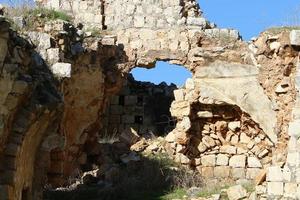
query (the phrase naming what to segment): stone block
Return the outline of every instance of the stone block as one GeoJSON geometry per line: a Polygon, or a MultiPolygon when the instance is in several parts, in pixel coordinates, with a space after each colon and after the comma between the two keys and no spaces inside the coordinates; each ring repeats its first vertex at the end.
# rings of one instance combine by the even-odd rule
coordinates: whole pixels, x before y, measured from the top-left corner
{"type": "Polygon", "coordinates": [[[288,133],[290,136],[294,136],[298,138],[300,135],[300,120],[295,120],[289,123],[288,133]]]}
{"type": "Polygon", "coordinates": [[[300,46],[300,30],[292,30],[290,33],[290,41],[291,45],[293,45],[300,46]]]}
{"type": "Polygon", "coordinates": [[[201,175],[206,178],[210,178],[214,177],[214,167],[202,167],[201,170],[201,175]]]}
{"type": "Polygon", "coordinates": [[[206,155],[202,157],[201,160],[202,166],[207,167],[214,167],[216,164],[216,156],[214,155],[206,155]]]}
{"type": "Polygon", "coordinates": [[[283,181],[283,176],[282,169],[278,166],[272,166],[267,168],[267,173],[266,180],[268,181],[275,182],[279,182],[283,181]]]}
{"type": "Polygon", "coordinates": [[[110,108],[110,114],[115,115],[119,115],[123,114],[123,106],[119,105],[111,105],[110,108]]]}
{"type": "Polygon", "coordinates": [[[228,127],[230,130],[235,132],[236,131],[239,129],[240,129],[241,125],[241,122],[239,121],[233,121],[235,122],[230,122],[228,123],[228,127]]]}
{"type": "Polygon", "coordinates": [[[229,156],[228,156],[224,154],[218,154],[217,156],[216,165],[221,166],[227,166],[229,162],[229,156]]]}
{"type": "Polygon", "coordinates": [[[267,190],[266,186],[262,185],[257,185],[255,188],[256,195],[257,194],[259,195],[266,194],[267,190]]]}
{"type": "Polygon", "coordinates": [[[246,156],[244,155],[235,155],[231,157],[229,161],[229,166],[236,168],[245,168],[246,164],[246,156]]]}
{"type": "Polygon", "coordinates": [[[300,156],[299,152],[289,152],[287,156],[287,161],[286,161],[289,166],[294,167],[299,166],[300,164],[300,156]]]}
{"type": "Polygon", "coordinates": [[[255,157],[248,157],[248,167],[251,168],[262,168],[262,165],[259,159],[255,157]]]}
{"type": "Polygon", "coordinates": [[[58,63],[60,62],[53,64],[55,65],[50,66],[50,69],[55,76],[59,78],[70,78],[71,76],[71,71],[72,67],[70,63],[58,63]]]}
{"type": "Polygon", "coordinates": [[[228,178],[230,175],[230,167],[226,166],[218,166],[214,168],[214,176],[218,178],[228,178]]]}
{"type": "Polygon", "coordinates": [[[236,154],[237,150],[237,148],[233,146],[229,145],[225,145],[220,147],[220,151],[221,153],[225,153],[233,155],[236,154]]]}
{"type": "Polygon", "coordinates": [[[175,101],[184,101],[184,95],[185,97],[184,90],[182,89],[177,89],[179,90],[174,90],[175,101]]]}
{"type": "Polygon", "coordinates": [[[297,183],[285,183],[284,186],[284,197],[287,198],[296,199],[297,187],[297,183]]]}
{"type": "Polygon", "coordinates": [[[268,182],[267,185],[267,194],[270,196],[282,196],[284,192],[284,187],[283,182],[268,182]]]}
{"type": "Polygon", "coordinates": [[[127,96],[125,96],[125,100],[124,103],[126,106],[129,105],[136,105],[137,101],[137,96],[131,95],[127,96]]]}
{"type": "Polygon", "coordinates": [[[247,168],[246,173],[246,178],[250,180],[254,180],[262,171],[262,169],[256,168],[247,168]]]}
{"type": "Polygon", "coordinates": [[[246,170],[243,168],[232,168],[231,170],[231,174],[232,178],[237,179],[244,179],[246,176],[246,170]]]}
{"type": "Polygon", "coordinates": [[[238,200],[243,199],[247,197],[247,192],[245,188],[244,188],[240,185],[235,185],[237,186],[233,186],[227,189],[227,195],[229,200],[238,200]]]}

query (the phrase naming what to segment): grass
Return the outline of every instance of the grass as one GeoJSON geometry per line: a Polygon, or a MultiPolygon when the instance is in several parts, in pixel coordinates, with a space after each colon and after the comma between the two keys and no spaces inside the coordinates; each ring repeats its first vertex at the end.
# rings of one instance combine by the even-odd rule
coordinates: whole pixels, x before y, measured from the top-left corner
{"type": "Polygon", "coordinates": [[[54,10],[55,9],[49,9],[37,7],[38,8],[31,9],[26,12],[25,15],[26,16],[28,17],[33,16],[35,17],[39,15],[42,17],[40,18],[44,18],[48,20],[54,20],[59,19],[70,22],[72,19],[72,17],[63,12],[54,10]]]}

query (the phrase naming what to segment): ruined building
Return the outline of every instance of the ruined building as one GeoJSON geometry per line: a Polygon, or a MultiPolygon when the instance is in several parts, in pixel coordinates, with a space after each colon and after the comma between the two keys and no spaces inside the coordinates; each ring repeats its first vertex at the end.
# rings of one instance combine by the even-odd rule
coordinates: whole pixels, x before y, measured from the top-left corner
{"type": "Polygon", "coordinates": [[[66,184],[66,180],[74,175],[80,167],[86,163],[87,157],[97,151],[97,141],[100,135],[125,131],[129,126],[141,135],[147,132],[169,132],[165,139],[167,153],[178,162],[199,171],[206,178],[227,178],[235,180],[255,180],[267,190],[256,195],[264,195],[270,198],[281,197],[296,199],[299,176],[300,145],[298,141],[300,124],[299,119],[299,70],[300,32],[296,30],[285,30],[279,33],[273,32],[262,33],[258,38],[248,43],[243,41],[236,30],[218,28],[204,18],[198,4],[193,0],[138,0],[121,1],[76,0],[70,1],[52,0],[38,2],[43,6],[65,11],[73,16],[76,23],[82,22],[87,32],[92,26],[102,30],[104,34],[100,37],[86,37],[72,25],[61,20],[47,22],[44,26],[32,31],[25,32],[21,36],[12,30],[10,24],[4,17],[0,18],[0,199],[11,200],[42,199],[42,187],[47,184],[57,187],[66,184]],[[151,68],[160,60],[176,64],[180,64],[192,72],[192,78],[188,80],[183,88],[163,85],[150,87],[153,93],[146,93],[145,84],[132,82],[126,77],[135,66],[151,68]],[[157,93],[164,93],[160,96],[170,107],[170,113],[165,110],[151,110],[149,100],[157,93]],[[159,127],[160,116],[165,114],[174,121],[173,128],[159,127]],[[124,92],[124,86],[133,90],[124,92]]]}

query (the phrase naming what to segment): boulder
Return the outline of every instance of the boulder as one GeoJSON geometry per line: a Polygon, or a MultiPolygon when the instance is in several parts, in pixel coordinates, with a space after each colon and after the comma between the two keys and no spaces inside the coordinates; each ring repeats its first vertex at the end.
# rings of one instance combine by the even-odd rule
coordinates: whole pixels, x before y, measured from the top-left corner
{"type": "Polygon", "coordinates": [[[245,188],[244,188],[240,185],[235,185],[237,186],[233,186],[227,189],[227,195],[229,200],[238,200],[243,199],[247,197],[247,192],[245,188]]]}
{"type": "Polygon", "coordinates": [[[137,133],[133,128],[128,128],[124,130],[119,137],[119,140],[124,143],[128,145],[129,146],[130,146],[136,143],[140,138],[140,137],[137,133]]]}

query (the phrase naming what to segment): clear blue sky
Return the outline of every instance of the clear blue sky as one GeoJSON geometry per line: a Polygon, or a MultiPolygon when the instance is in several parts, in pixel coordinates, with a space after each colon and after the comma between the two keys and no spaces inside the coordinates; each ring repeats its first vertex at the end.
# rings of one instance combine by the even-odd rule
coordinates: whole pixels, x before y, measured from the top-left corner
{"type": "MultiPolygon", "coordinates": [[[[248,40],[252,37],[257,36],[261,32],[271,26],[294,25],[300,25],[300,0],[198,0],[205,17],[212,22],[216,23],[219,28],[234,28],[239,30],[244,40],[248,40]]],[[[141,69],[135,68],[132,72],[135,79],[149,81],[156,83],[158,83],[164,80],[169,83],[172,82],[179,86],[183,84],[190,75],[185,69],[176,67],[176,69],[171,65],[162,62],[158,62],[156,68],[149,71],[146,69],[141,69]]]]}

